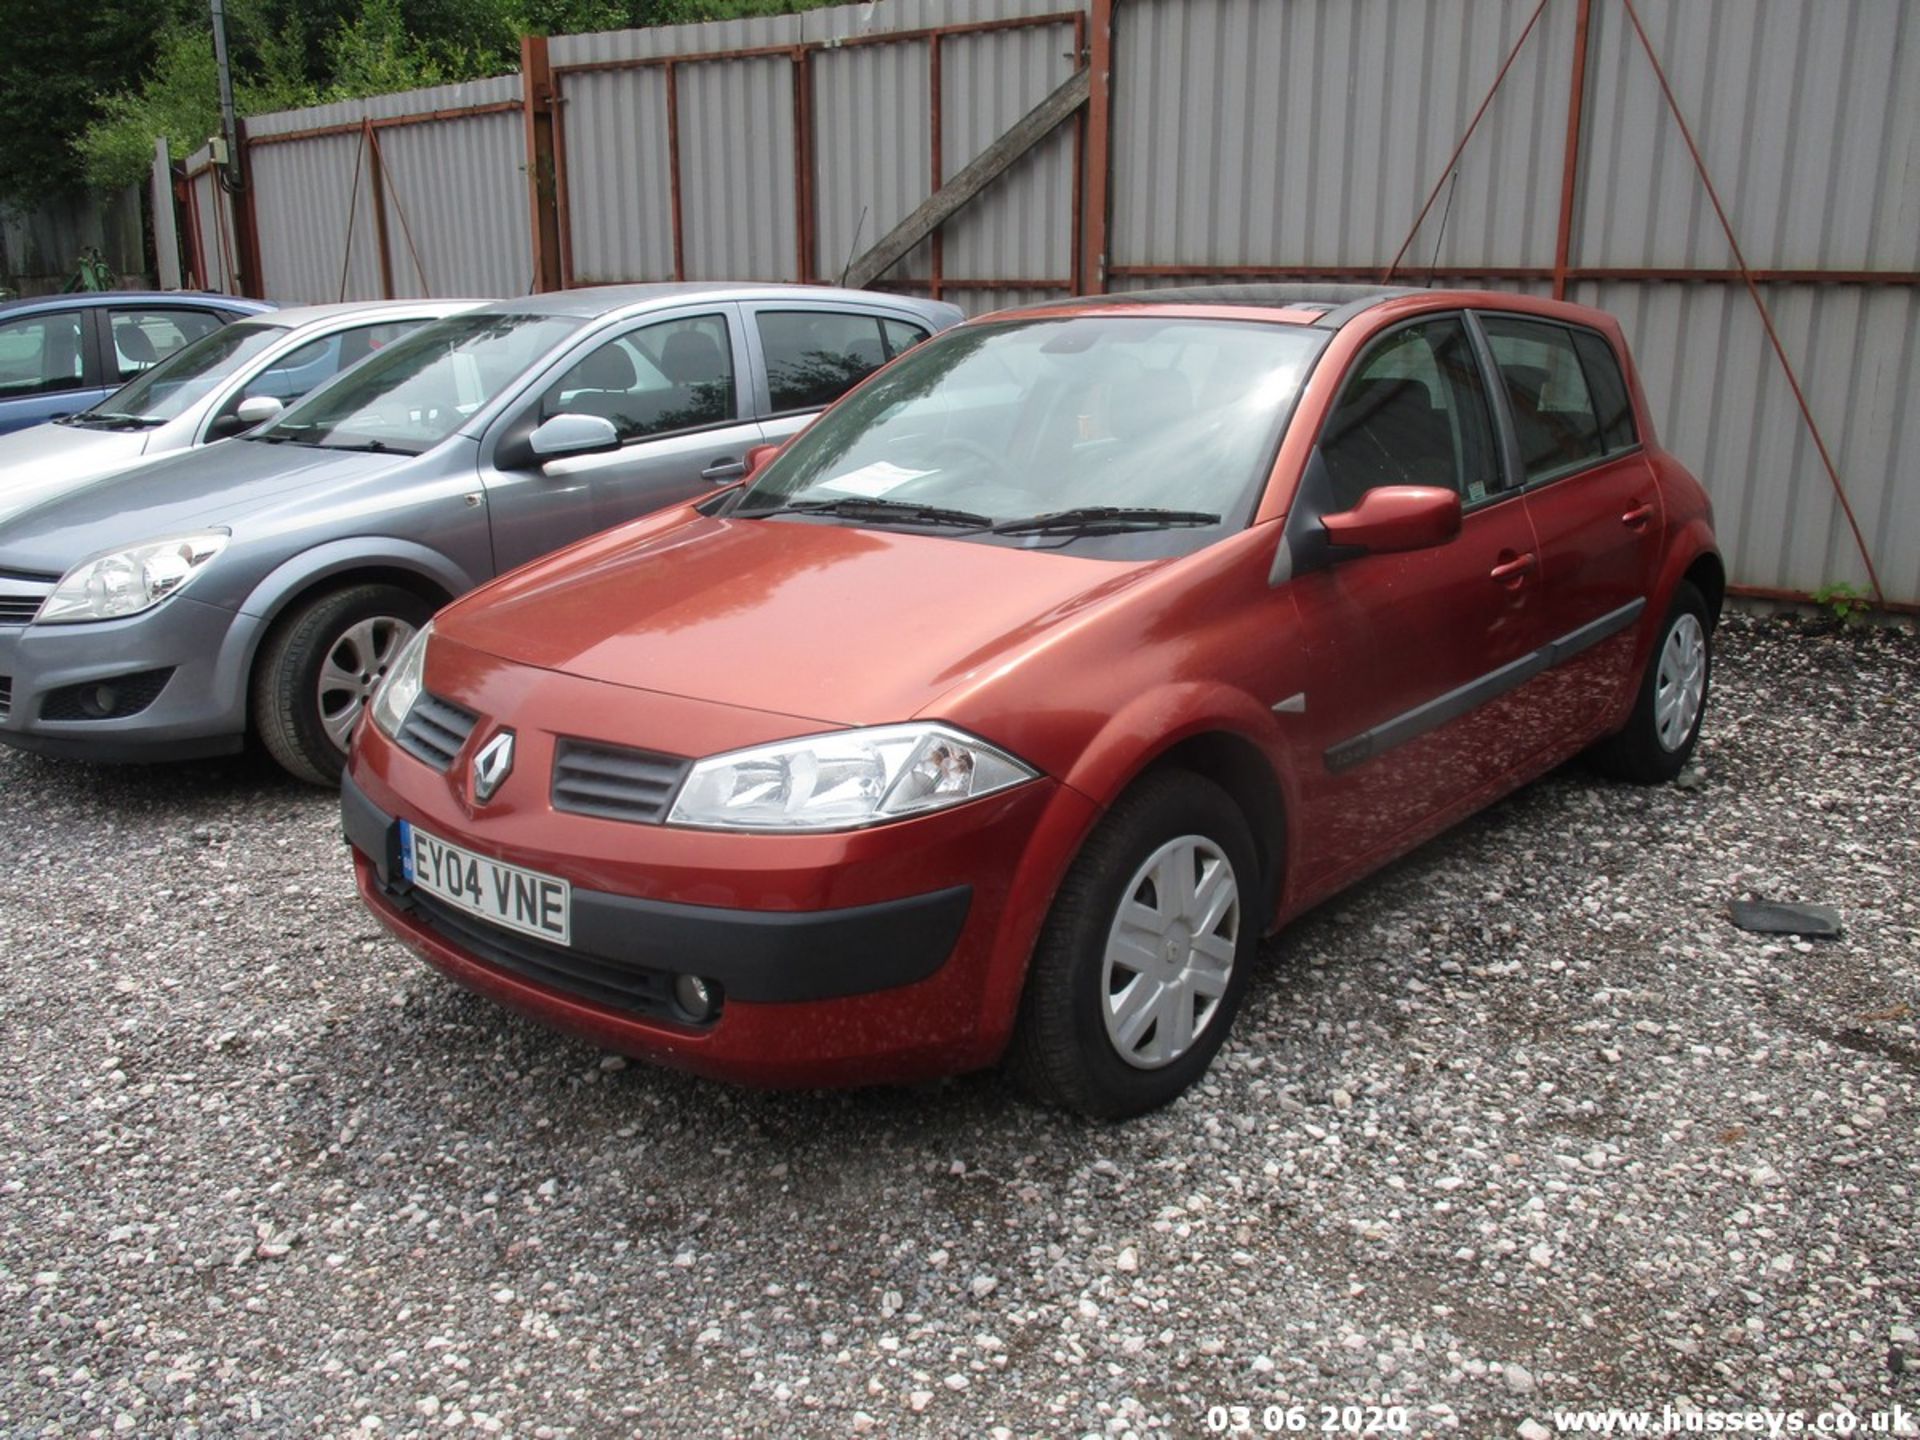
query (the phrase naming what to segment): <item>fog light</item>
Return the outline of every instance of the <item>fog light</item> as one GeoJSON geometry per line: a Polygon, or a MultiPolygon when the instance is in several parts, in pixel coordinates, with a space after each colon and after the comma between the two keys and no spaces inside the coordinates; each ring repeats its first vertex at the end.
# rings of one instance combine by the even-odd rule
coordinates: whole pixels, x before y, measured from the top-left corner
{"type": "Polygon", "coordinates": [[[118,694],[112,686],[104,684],[85,688],[80,695],[80,705],[84,712],[92,718],[106,718],[112,716],[118,703],[118,694]]]}
{"type": "Polygon", "coordinates": [[[675,998],[681,1009],[694,1021],[703,1021],[711,1016],[714,1008],[714,996],[712,987],[701,977],[689,974],[677,977],[675,984],[675,998]]]}

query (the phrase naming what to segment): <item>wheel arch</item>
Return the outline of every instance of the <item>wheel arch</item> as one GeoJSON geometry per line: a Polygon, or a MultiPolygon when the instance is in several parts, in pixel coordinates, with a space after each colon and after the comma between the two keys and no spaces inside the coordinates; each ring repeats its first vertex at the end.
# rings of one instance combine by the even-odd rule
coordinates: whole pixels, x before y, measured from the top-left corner
{"type": "Polygon", "coordinates": [[[391,584],[416,596],[437,610],[478,583],[435,551],[402,542],[372,550],[350,542],[335,542],[291,558],[259,582],[239,609],[255,619],[239,669],[247,726],[253,725],[251,698],[253,672],[270,638],[289,617],[322,596],[359,584],[391,584]]]}
{"type": "Polygon", "coordinates": [[[1291,849],[1290,821],[1298,812],[1296,794],[1270,711],[1249,693],[1230,687],[1181,685],[1138,696],[1105,725],[1064,779],[1104,811],[1145,775],[1164,769],[1186,769],[1218,784],[1239,807],[1250,828],[1262,869],[1261,888],[1271,901],[1267,922],[1280,912],[1291,849]]]}

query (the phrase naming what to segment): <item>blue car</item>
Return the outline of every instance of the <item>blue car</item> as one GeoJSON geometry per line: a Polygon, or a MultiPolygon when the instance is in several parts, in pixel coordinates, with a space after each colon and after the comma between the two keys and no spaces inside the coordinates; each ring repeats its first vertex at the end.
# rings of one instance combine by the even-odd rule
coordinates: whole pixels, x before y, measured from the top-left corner
{"type": "Polygon", "coordinates": [[[269,303],[214,294],[183,292],[103,291],[39,297],[0,303],[0,435],[85,409],[179,349],[237,319],[274,308],[269,303]]]}

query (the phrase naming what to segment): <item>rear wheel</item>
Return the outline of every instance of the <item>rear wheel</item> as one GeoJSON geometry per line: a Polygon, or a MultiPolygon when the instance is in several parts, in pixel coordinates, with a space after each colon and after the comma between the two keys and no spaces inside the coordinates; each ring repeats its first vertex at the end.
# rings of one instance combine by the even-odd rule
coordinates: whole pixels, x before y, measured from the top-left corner
{"type": "Polygon", "coordinates": [[[372,694],[401,649],[431,614],[432,606],[414,594],[392,585],[369,583],[335,591],[302,604],[280,622],[266,644],[253,672],[252,703],[256,728],[269,753],[284,768],[301,779],[320,785],[337,785],[351,739],[372,694]]]}
{"type": "Polygon", "coordinates": [[[1595,748],[1592,757],[1600,769],[1616,778],[1644,784],[1669,782],[1683,770],[1696,745],[1704,714],[1711,674],[1712,619],[1702,594],[1689,582],[1680,582],[1671,606],[1657,639],[1629,720],[1622,730],[1595,748]]]}
{"type": "Polygon", "coordinates": [[[1171,1101],[1203,1074],[1227,1034],[1252,968],[1263,923],[1258,865],[1249,829],[1237,805],[1216,784],[1186,772],[1168,771],[1148,776],[1122,797],[1094,831],[1064,880],[1036,947],[1010,1056],[1015,1075],[1038,1098],[1101,1120],[1133,1116],[1171,1101]]]}

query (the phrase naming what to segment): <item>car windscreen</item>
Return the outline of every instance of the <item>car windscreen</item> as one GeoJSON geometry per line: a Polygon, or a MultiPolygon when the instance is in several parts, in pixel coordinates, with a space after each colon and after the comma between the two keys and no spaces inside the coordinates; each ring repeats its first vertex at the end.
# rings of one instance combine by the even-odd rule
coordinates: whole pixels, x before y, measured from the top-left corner
{"type": "Polygon", "coordinates": [[[89,409],[71,418],[71,423],[94,428],[152,428],[178,417],[287,333],[286,325],[248,321],[228,325],[195,341],[146,371],[89,409]]]}
{"type": "Polygon", "coordinates": [[[586,321],[580,317],[539,314],[478,313],[452,317],[427,325],[387,347],[287,410],[279,419],[246,437],[252,441],[418,455],[445,439],[586,321]]]}
{"type": "Polygon", "coordinates": [[[1036,547],[1075,546],[1074,553],[1129,558],[1185,553],[1246,525],[1272,464],[1280,433],[1326,336],[1292,324],[1135,314],[1013,320],[950,331],[915,348],[800,435],[729,510],[737,516],[792,514],[835,523],[899,525],[971,540],[1036,547]]]}

